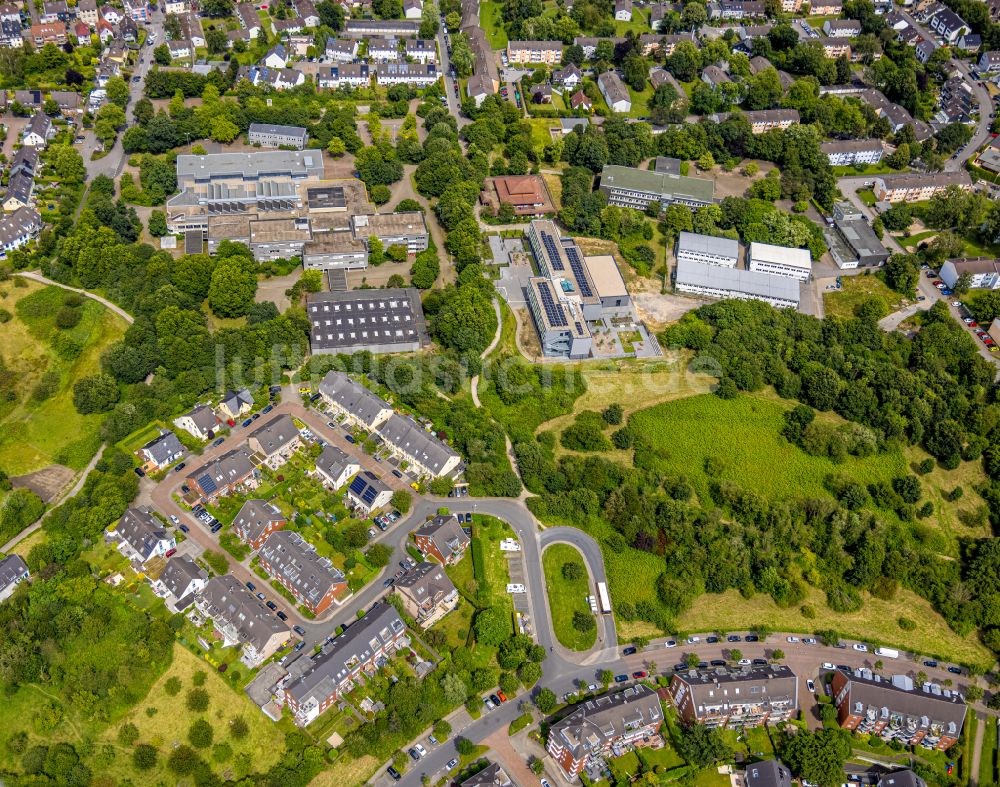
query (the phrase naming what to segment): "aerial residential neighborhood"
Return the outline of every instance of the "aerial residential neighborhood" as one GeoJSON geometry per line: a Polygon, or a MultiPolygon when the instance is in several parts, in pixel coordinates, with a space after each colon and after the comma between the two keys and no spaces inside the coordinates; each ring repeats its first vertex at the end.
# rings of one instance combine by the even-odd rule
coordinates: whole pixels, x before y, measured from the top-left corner
{"type": "Polygon", "coordinates": [[[1000,2],[974,0],[615,0],[293,0],[272,4],[214,0],[57,0],[0,5],[0,776],[2,784],[557,787],[656,784],[707,787],[986,787],[1000,782],[1000,181],[1000,2]]]}

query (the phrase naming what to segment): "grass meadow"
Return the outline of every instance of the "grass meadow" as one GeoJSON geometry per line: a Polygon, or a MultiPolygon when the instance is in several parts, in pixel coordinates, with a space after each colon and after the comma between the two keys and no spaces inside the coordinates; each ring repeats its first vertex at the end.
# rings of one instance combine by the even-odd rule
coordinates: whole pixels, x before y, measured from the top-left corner
{"type": "Polygon", "coordinates": [[[102,351],[123,336],[126,322],[89,298],[78,307],[82,317],[75,327],[63,331],[55,327],[55,316],[63,306],[66,291],[30,282],[23,288],[8,282],[0,291],[0,308],[11,314],[11,319],[0,325],[0,356],[6,369],[13,373],[13,400],[0,405],[0,466],[10,475],[26,474],[55,463],[82,471],[101,445],[97,430],[104,416],[77,414],[72,401],[72,385],[81,378],[99,371],[102,351]],[[40,402],[32,399],[32,394],[46,372],[58,373],[59,381],[52,395],[40,402]],[[65,349],[69,342],[81,349],[75,357],[65,349]],[[56,346],[64,348],[62,354],[57,352],[56,346]]]}

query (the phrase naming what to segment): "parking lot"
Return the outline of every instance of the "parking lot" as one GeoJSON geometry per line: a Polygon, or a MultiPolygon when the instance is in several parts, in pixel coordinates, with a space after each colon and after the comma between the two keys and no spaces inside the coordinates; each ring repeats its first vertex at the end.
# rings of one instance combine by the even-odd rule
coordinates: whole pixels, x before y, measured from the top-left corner
{"type": "MultiPolygon", "coordinates": [[[[995,340],[988,332],[984,326],[980,326],[959,299],[948,300],[949,306],[957,311],[959,318],[973,335],[976,340],[983,345],[988,352],[992,355],[1000,353],[1000,349],[995,340]]],[[[951,298],[954,293],[939,276],[938,271],[931,269],[925,265],[922,272],[925,277],[930,280],[944,298],[951,298]]]]}

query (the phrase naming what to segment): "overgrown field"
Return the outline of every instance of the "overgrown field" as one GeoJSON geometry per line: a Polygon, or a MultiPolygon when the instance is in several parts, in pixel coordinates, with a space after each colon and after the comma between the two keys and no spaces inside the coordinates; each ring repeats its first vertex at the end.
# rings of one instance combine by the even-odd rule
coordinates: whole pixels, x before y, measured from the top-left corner
{"type": "Polygon", "coordinates": [[[104,350],[123,335],[126,326],[123,320],[93,300],[80,298],[61,289],[17,279],[4,283],[0,289],[0,317],[6,319],[0,326],[0,467],[11,475],[31,473],[55,462],[80,471],[90,461],[100,444],[98,429],[102,415],[79,415],[73,406],[72,395],[73,384],[81,378],[99,371],[100,356],[104,350]],[[57,318],[64,326],[73,323],[70,327],[57,327],[57,318]],[[18,281],[26,283],[26,287],[14,286],[18,281]]]}

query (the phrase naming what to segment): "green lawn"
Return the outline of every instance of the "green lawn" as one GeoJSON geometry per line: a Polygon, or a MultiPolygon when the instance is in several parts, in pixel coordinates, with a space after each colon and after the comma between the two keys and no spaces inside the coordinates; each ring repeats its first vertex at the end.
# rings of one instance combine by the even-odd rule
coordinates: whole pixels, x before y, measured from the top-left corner
{"type": "Polygon", "coordinates": [[[508,43],[508,37],[502,23],[502,3],[492,0],[483,0],[480,5],[480,23],[493,50],[505,50],[508,43]]]}
{"type": "Polygon", "coordinates": [[[543,556],[543,563],[546,579],[546,587],[555,634],[563,646],[576,651],[586,650],[593,646],[596,640],[596,625],[587,632],[581,632],[574,627],[573,618],[577,611],[593,615],[586,598],[593,593],[584,567],[584,575],[580,579],[570,580],[563,576],[563,564],[575,562],[584,565],[581,555],[575,548],[567,544],[553,544],[545,549],[543,556]]]}
{"type": "Polygon", "coordinates": [[[981,754],[978,783],[983,786],[997,783],[998,779],[997,756],[997,718],[988,716],[985,722],[984,739],[981,754]]]}
{"type": "Polygon", "coordinates": [[[649,113],[649,101],[652,99],[654,92],[652,85],[647,82],[643,91],[639,92],[635,91],[632,87],[627,86],[631,99],[631,107],[628,113],[629,117],[646,117],[649,113]]]}
{"type": "Polygon", "coordinates": [[[856,192],[864,203],[869,206],[873,206],[877,201],[872,189],[860,189],[856,192]]]}
{"type": "Polygon", "coordinates": [[[11,475],[29,473],[54,463],[63,464],[74,470],[82,470],[101,446],[98,430],[104,416],[98,414],[84,416],[77,413],[72,400],[72,389],[76,380],[99,371],[101,353],[122,336],[126,326],[123,320],[89,298],[76,308],[81,318],[74,328],[62,329],[55,327],[55,315],[64,308],[66,291],[33,283],[18,288],[13,280],[5,283],[0,291],[0,308],[14,316],[0,326],[0,370],[10,373],[4,385],[13,397],[0,406],[0,466],[11,475]],[[31,396],[41,380],[50,372],[57,376],[52,395],[38,402],[31,396]]]}
{"type": "Polygon", "coordinates": [[[896,236],[900,243],[909,250],[915,250],[923,240],[936,236],[940,231],[938,230],[928,230],[913,234],[907,237],[900,236],[896,236]]]}
{"type": "Polygon", "coordinates": [[[908,166],[901,169],[895,169],[886,165],[884,161],[877,164],[869,164],[859,169],[853,166],[836,166],[831,168],[836,177],[866,175],[872,175],[889,174],[909,171],[908,166]]]}

